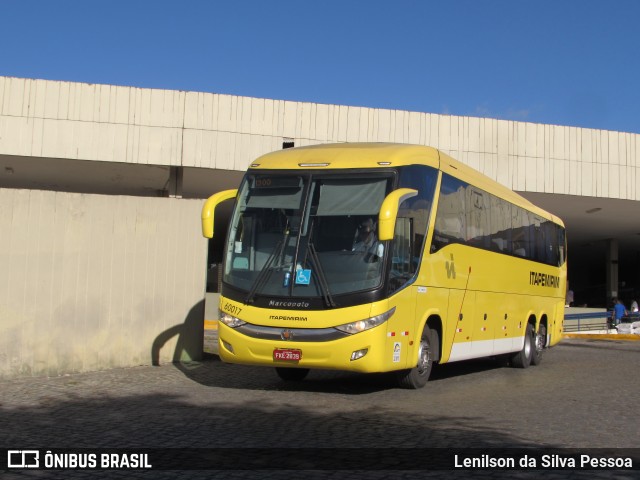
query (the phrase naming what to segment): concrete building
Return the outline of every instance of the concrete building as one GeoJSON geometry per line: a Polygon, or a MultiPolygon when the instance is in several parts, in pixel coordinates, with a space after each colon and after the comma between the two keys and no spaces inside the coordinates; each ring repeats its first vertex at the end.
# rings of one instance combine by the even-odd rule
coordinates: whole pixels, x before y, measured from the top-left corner
{"type": "Polygon", "coordinates": [[[290,144],[297,146],[333,142],[379,141],[432,145],[490,176],[566,220],[569,243],[569,279],[578,304],[603,305],[611,295],[620,295],[629,302],[640,290],[640,192],[640,136],[636,134],[491,119],[251,98],[216,94],[0,77],[0,377],[43,375],[200,358],[207,264],[215,263],[219,245],[213,244],[209,260],[207,242],[201,237],[199,217],[203,199],[217,191],[236,186],[249,163],[258,156],[290,144]]]}

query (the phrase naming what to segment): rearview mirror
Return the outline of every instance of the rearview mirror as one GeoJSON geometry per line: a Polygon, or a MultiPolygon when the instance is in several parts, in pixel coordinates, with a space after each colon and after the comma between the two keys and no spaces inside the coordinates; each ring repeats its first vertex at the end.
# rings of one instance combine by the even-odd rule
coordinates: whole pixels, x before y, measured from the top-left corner
{"type": "Polygon", "coordinates": [[[208,198],[205,203],[202,210],[202,232],[204,237],[209,238],[213,238],[214,222],[214,215],[216,207],[222,202],[236,197],[238,189],[232,189],[219,192],[208,198]]]}
{"type": "Polygon", "coordinates": [[[394,238],[394,232],[399,206],[403,201],[417,195],[418,191],[414,189],[404,188],[400,188],[388,194],[382,203],[379,215],[378,228],[378,237],[380,241],[391,240],[394,238]]]}

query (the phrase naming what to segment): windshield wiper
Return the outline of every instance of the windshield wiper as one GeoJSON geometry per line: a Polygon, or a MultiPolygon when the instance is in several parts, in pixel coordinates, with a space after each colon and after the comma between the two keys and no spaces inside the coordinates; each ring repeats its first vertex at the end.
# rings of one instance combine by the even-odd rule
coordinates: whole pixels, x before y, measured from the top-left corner
{"type": "Polygon", "coordinates": [[[285,242],[284,240],[280,240],[275,246],[273,250],[272,250],[263,267],[256,278],[245,300],[245,304],[253,303],[254,297],[256,292],[263,287],[271,270],[271,268],[275,258],[279,256],[284,246],[285,242]]]}
{"type": "Polygon", "coordinates": [[[310,255],[310,259],[313,266],[313,271],[317,278],[319,287],[325,302],[329,306],[334,308],[338,306],[334,301],[330,292],[329,285],[327,281],[314,245],[312,241],[315,223],[315,219],[313,219],[309,228],[307,244],[307,251],[310,255]]]}
{"type": "Polygon", "coordinates": [[[307,247],[308,252],[310,253],[310,258],[311,262],[314,266],[314,271],[318,280],[318,284],[322,293],[324,299],[327,305],[334,308],[338,306],[334,301],[330,292],[329,286],[325,276],[319,259],[314,245],[311,241],[311,236],[309,236],[309,241],[307,247]]]}

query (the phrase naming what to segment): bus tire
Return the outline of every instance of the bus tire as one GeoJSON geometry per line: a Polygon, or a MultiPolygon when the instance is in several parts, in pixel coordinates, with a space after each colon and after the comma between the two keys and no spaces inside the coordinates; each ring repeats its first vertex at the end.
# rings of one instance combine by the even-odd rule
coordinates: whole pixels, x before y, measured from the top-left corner
{"type": "Polygon", "coordinates": [[[537,365],[541,364],[543,352],[546,344],[546,340],[547,332],[545,324],[541,323],[540,324],[537,334],[535,336],[535,347],[532,352],[531,365],[537,365]]]}
{"type": "Polygon", "coordinates": [[[296,382],[301,381],[308,375],[310,369],[278,367],[275,367],[276,373],[282,380],[287,381],[292,381],[296,382]]]}
{"type": "Polygon", "coordinates": [[[424,387],[428,380],[432,370],[434,351],[433,347],[434,343],[434,339],[437,335],[433,335],[429,327],[425,325],[421,338],[418,350],[418,361],[415,367],[405,370],[397,371],[396,378],[398,384],[401,388],[412,389],[418,389],[424,387]]]}
{"type": "Polygon", "coordinates": [[[511,366],[517,368],[527,368],[531,364],[533,353],[535,349],[535,334],[533,326],[531,324],[527,324],[524,340],[524,345],[522,350],[512,355],[511,360],[511,366]]]}

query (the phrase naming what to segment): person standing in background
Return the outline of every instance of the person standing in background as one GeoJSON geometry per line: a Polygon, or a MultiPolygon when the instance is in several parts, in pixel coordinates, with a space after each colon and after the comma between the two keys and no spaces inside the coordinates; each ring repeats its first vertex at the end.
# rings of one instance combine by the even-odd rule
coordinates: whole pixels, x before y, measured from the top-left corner
{"type": "Polygon", "coordinates": [[[614,308],[613,312],[614,316],[614,327],[617,327],[621,323],[621,319],[628,313],[622,301],[618,298],[619,299],[614,299],[614,308]]]}
{"type": "Polygon", "coordinates": [[[573,306],[574,298],[574,292],[570,289],[568,289],[566,295],[566,300],[565,305],[566,307],[570,307],[573,306]]]}

